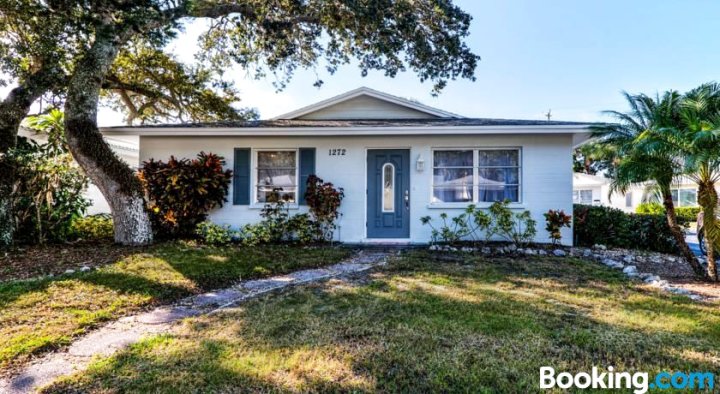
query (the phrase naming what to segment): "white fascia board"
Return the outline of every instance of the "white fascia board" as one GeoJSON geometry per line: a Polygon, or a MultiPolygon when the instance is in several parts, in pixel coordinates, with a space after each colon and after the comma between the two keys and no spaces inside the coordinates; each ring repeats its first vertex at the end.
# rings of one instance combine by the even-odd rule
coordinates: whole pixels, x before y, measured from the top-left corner
{"type": "Polygon", "coordinates": [[[247,128],[213,127],[208,128],[196,127],[153,127],[143,128],[135,127],[125,128],[119,127],[100,129],[105,136],[121,135],[160,136],[208,137],[213,136],[335,136],[339,137],[350,136],[405,135],[473,135],[496,134],[584,134],[589,133],[587,126],[567,125],[550,125],[546,126],[469,126],[389,127],[277,127],[272,128],[254,127],[247,128]]]}

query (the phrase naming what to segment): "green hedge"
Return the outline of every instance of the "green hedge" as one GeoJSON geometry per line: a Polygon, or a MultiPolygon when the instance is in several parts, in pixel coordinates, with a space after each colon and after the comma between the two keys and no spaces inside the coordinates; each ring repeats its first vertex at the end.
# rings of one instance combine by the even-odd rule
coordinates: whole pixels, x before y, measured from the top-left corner
{"type": "Polygon", "coordinates": [[[701,207],[675,207],[675,211],[679,221],[687,223],[692,222],[697,222],[697,217],[701,210],[701,207]]]}
{"type": "MultiPolygon", "coordinates": [[[[675,210],[679,223],[685,225],[692,222],[696,222],[699,213],[701,209],[700,207],[676,207],[675,210]]],[[[659,203],[653,202],[655,203],[641,203],[636,209],[636,213],[640,214],[665,215],[665,208],[659,203]]]]}
{"type": "Polygon", "coordinates": [[[639,214],[628,214],[618,209],[600,206],[574,205],[574,232],[575,244],[579,246],[592,246],[596,244],[601,244],[606,246],[654,251],[664,253],[678,254],[677,244],[663,215],[639,214]]]}

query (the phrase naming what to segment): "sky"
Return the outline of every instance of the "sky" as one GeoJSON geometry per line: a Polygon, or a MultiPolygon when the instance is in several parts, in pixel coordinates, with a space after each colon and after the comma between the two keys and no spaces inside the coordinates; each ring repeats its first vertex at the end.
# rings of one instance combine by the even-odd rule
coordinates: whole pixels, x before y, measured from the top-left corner
{"type": "MultiPolygon", "coordinates": [[[[476,70],[476,81],[459,80],[450,82],[439,97],[431,97],[431,83],[422,83],[410,71],[391,79],[376,71],[363,79],[357,66],[347,65],[333,75],[317,71],[325,83],[321,88],[312,87],[316,77],[316,70],[299,71],[285,90],[277,92],[270,80],[252,80],[239,68],[226,71],[235,81],[243,100],[239,105],[258,108],[261,118],[270,118],[361,86],[366,86],[469,117],[542,119],[550,109],[554,120],[595,121],[605,119],[600,112],[607,109],[625,110],[621,91],[652,94],[669,89],[685,91],[707,81],[720,80],[720,42],[717,25],[720,20],[720,1],[610,0],[455,0],[456,4],[473,16],[468,44],[481,59],[476,70]]],[[[182,60],[191,61],[196,47],[190,44],[203,28],[202,22],[187,26],[186,32],[169,49],[182,60]]],[[[104,108],[98,116],[102,126],[122,124],[122,116],[104,108]]]]}

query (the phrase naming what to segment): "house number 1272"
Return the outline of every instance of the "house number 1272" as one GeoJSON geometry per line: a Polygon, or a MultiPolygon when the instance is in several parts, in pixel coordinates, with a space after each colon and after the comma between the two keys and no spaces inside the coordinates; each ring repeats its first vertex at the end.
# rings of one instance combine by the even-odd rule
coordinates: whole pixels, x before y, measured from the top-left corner
{"type": "Polygon", "coordinates": [[[346,149],[342,148],[337,148],[339,149],[329,149],[329,156],[342,156],[346,155],[346,149]]]}

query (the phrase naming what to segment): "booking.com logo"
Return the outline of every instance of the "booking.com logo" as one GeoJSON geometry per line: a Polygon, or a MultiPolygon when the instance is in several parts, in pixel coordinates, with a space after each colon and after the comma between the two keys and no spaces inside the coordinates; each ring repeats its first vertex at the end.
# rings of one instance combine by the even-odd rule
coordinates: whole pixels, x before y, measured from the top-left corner
{"type": "Polygon", "coordinates": [[[714,374],[710,372],[661,372],[655,375],[651,382],[647,372],[638,372],[634,373],[624,372],[615,372],[613,367],[609,366],[606,372],[600,372],[597,367],[593,367],[591,372],[579,372],[574,374],[567,372],[556,373],[554,368],[545,366],[540,368],[540,389],[549,389],[557,387],[562,389],[575,388],[583,389],[590,388],[596,389],[600,388],[607,389],[633,389],[634,394],[644,394],[650,389],[681,389],[714,390],[714,374]]]}

